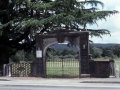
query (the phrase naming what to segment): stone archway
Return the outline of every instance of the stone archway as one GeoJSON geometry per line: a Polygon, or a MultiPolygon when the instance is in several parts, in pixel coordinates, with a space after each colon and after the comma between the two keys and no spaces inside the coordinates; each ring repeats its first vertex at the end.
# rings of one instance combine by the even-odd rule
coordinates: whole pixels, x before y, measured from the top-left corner
{"type": "Polygon", "coordinates": [[[79,48],[79,53],[80,51],[79,56],[80,58],[79,59],[80,65],[78,66],[81,66],[79,70],[80,70],[80,77],[84,75],[89,75],[89,46],[88,42],[89,38],[89,32],[85,31],[77,31],[73,30],[59,29],[60,30],[55,30],[54,32],[43,34],[36,34],[36,60],[32,63],[37,63],[35,64],[34,65],[34,74],[35,76],[46,77],[46,63],[45,56],[47,47],[48,47],[53,44],[58,43],[63,43],[64,41],[68,41],[72,44],[77,45],[79,48]]]}

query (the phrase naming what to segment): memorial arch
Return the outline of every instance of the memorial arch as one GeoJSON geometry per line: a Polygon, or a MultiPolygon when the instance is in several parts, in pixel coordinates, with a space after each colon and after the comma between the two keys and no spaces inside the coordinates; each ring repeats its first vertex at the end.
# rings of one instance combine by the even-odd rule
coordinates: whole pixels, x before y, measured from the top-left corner
{"type": "Polygon", "coordinates": [[[46,77],[46,51],[48,47],[54,44],[59,43],[64,43],[66,41],[70,43],[72,45],[76,45],[79,49],[79,63],[80,65],[79,70],[80,74],[79,75],[80,77],[85,76],[89,76],[90,72],[89,74],[89,32],[87,31],[79,31],[71,30],[63,29],[59,29],[52,32],[43,34],[36,34],[36,60],[34,60],[33,65],[34,63],[34,68],[33,70],[34,74],[40,77],[46,77]]]}

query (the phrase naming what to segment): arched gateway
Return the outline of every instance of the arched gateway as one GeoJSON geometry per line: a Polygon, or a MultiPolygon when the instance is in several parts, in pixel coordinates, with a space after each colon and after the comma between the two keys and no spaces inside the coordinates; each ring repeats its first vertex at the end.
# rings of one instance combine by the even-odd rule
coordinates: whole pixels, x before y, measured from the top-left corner
{"type": "Polygon", "coordinates": [[[43,34],[36,34],[36,59],[33,64],[34,64],[34,68],[33,71],[35,75],[42,77],[46,77],[46,51],[49,46],[53,44],[60,43],[65,43],[63,42],[68,41],[70,43],[78,46],[80,54],[79,52],[79,65],[80,63],[79,67],[80,65],[79,69],[80,75],[78,76],[82,77],[80,76],[85,76],[89,75],[89,46],[88,42],[89,40],[89,32],[85,31],[77,31],[73,30],[59,29],[60,30],[55,30],[54,32],[43,34]]]}

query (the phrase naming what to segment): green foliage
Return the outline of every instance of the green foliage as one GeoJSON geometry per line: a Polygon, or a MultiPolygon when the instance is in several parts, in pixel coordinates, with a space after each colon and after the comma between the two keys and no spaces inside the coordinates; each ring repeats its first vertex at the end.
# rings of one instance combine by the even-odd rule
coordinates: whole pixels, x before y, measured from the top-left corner
{"type": "Polygon", "coordinates": [[[26,53],[25,60],[27,62],[35,60],[35,56],[34,53],[33,53],[29,52],[31,53],[26,53]]]}
{"type": "Polygon", "coordinates": [[[120,57],[120,46],[114,46],[113,50],[113,54],[117,56],[118,57],[120,57]]]}
{"type": "Polygon", "coordinates": [[[10,62],[18,63],[22,61],[25,62],[33,62],[31,61],[35,60],[35,54],[33,52],[29,52],[19,51],[14,55],[13,55],[9,58],[10,62]]]}
{"type": "Polygon", "coordinates": [[[93,50],[94,50],[94,54],[93,54],[95,58],[100,58],[102,53],[102,50],[99,48],[94,47],[93,50]]]}
{"type": "Polygon", "coordinates": [[[10,61],[10,62],[19,63],[22,59],[21,55],[19,54],[21,53],[16,53],[15,55],[11,56],[10,61]]]}
{"type": "Polygon", "coordinates": [[[103,52],[102,49],[95,47],[91,44],[90,45],[90,53],[91,53],[93,58],[100,58],[103,52]]]}
{"type": "MultiPolygon", "coordinates": [[[[102,29],[100,30],[91,30],[86,28],[87,23],[88,24],[92,25],[97,23],[98,20],[106,19],[106,17],[115,14],[119,12],[114,10],[112,11],[107,11],[109,10],[104,11],[97,8],[98,5],[101,5],[103,8],[104,4],[102,2],[95,0],[87,0],[78,2],[77,0],[57,0],[53,1],[49,0],[0,0],[0,41],[3,43],[0,43],[5,49],[6,47],[6,52],[3,53],[10,53],[5,55],[10,56],[14,54],[19,50],[23,50],[27,51],[33,49],[33,47],[35,43],[35,34],[38,33],[52,32],[54,30],[58,29],[58,28],[75,29],[79,31],[83,31],[87,30],[91,32],[91,36],[98,36],[100,37],[105,34],[109,34],[109,31],[107,30],[102,29]],[[90,8],[85,7],[88,5],[90,8]]],[[[1,56],[3,56],[3,54],[0,55],[1,56]]]]}
{"type": "Polygon", "coordinates": [[[103,53],[102,56],[105,57],[105,56],[113,58],[113,54],[114,56],[113,52],[113,48],[111,47],[107,47],[103,49],[103,53]]]}
{"type": "Polygon", "coordinates": [[[79,51],[74,50],[64,49],[62,50],[54,50],[53,52],[49,52],[49,54],[50,54],[48,58],[52,59],[53,58],[61,58],[59,59],[65,58],[63,59],[70,58],[74,58],[78,59],[78,55],[79,57],[78,52],[79,51]]]}
{"type": "Polygon", "coordinates": [[[115,58],[119,58],[120,56],[120,46],[110,46],[102,48],[103,47],[94,47],[91,43],[90,45],[90,53],[91,53],[93,58],[97,58],[104,57],[106,59],[115,58]]]}

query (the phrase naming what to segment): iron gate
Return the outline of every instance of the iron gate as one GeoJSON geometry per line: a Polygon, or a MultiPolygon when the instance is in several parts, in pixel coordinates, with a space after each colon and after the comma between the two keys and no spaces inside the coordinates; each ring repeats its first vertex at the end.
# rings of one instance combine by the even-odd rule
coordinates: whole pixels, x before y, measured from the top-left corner
{"type": "Polygon", "coordinates": [[[65,78],[75,77],[79,77],[80,73],[79,75],[79,60],[77,59],[65,59],[61,58],[63,59],[51,59],[47,60],[46,65],[47,66],[46,70],[47,68],[46,73],[48,78],[52,77],[52,78],[56,77],[55,78],[59,77],[60,79],[60,77],[65,78]]]}

